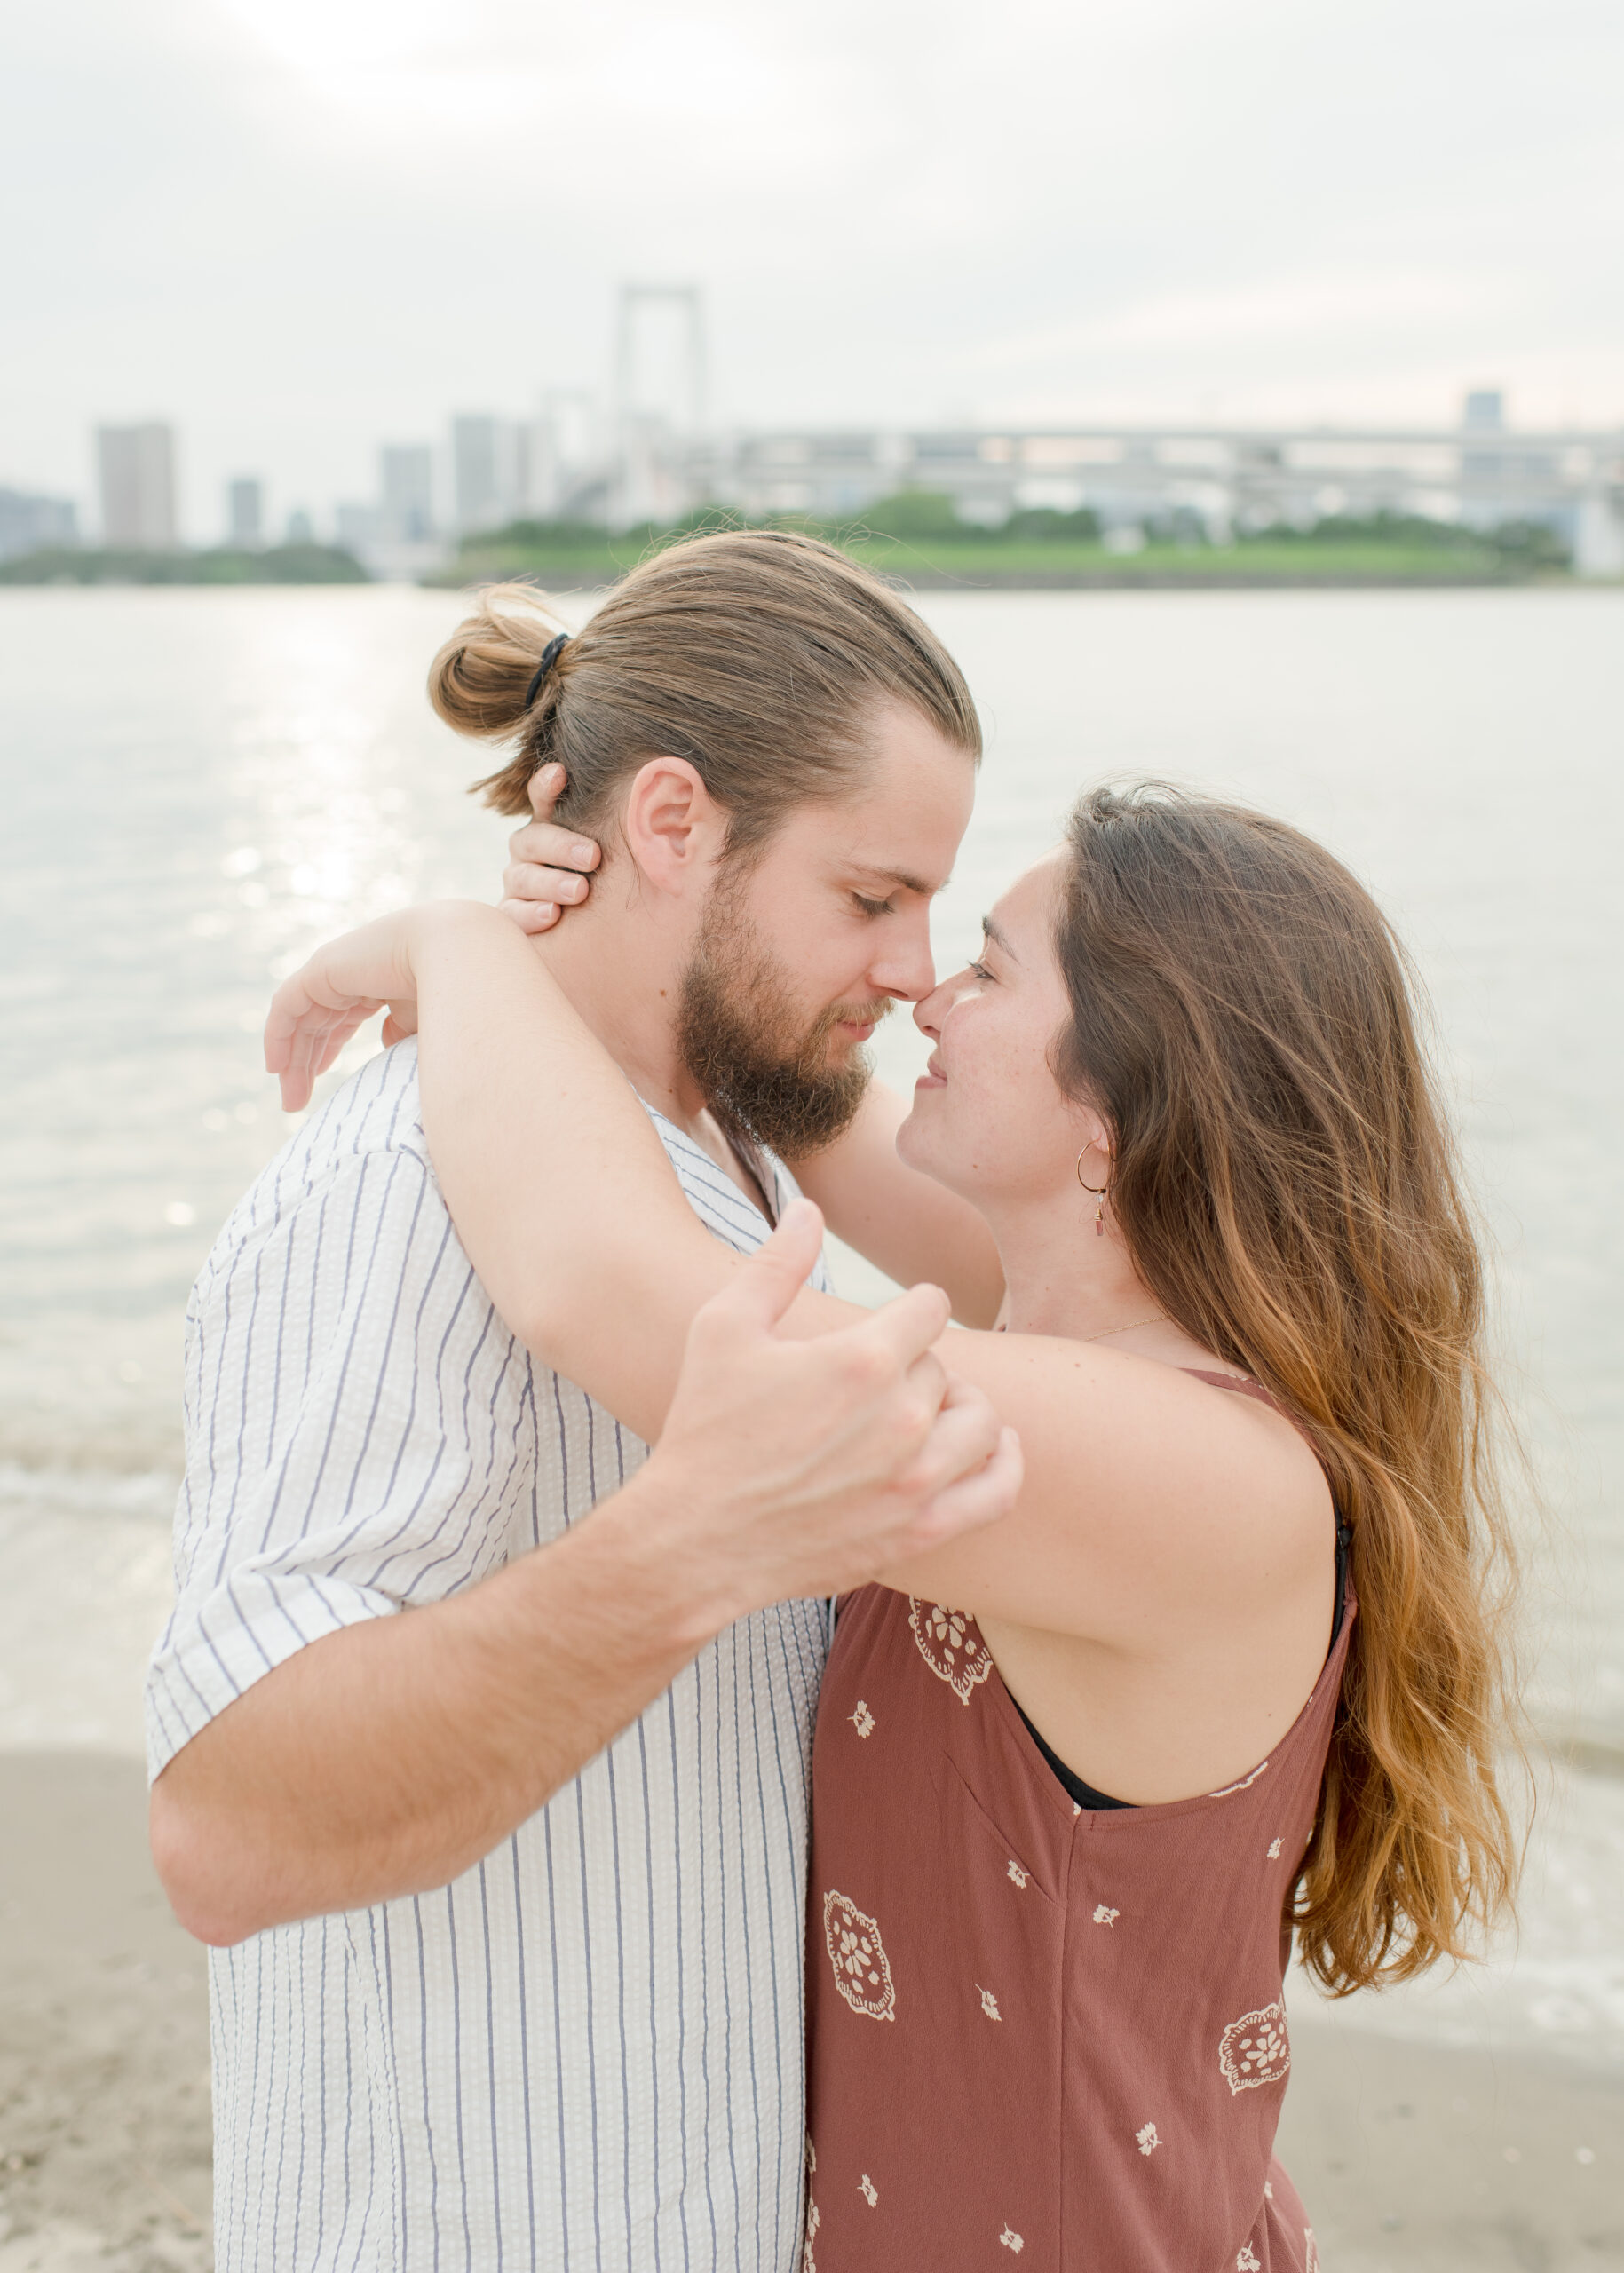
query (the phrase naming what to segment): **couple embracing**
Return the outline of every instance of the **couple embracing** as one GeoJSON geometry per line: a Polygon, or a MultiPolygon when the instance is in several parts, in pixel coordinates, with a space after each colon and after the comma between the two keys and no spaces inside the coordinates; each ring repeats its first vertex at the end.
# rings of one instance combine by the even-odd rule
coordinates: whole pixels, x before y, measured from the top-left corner
{"type": "Polygon", "coordinates": [[[430,692],[451,725],[512,746],[487,796],[520,816],[507,910],[425,907],[335,941],[280,991],[267,1049],[292,1105],[361,1021],[387,1004],[386,1049],[307,1119],[229,1219],[193,1295],[176,1606],[147,1683],[154,1853],[181,1920],[210,1944],[221,2273],[546,2268],[591,2273],[952,2273],[1006,2265],[1130,2273],[1305,2273],[1314,2239],[1271,2145],[1291,2061],[1282,1984],[1289,1947],[1335,1992],[1406,1975],[1454,1952],[1509,1895],[1514,1845],[1493,1768],[1505,1702],[1493,1571],[1505,1535],[1485,1419],[1480,1265],[1398,943],[1359,883],[1300,833],[1246,810],[1165,791],[1096,792],[989,915],[979,960],[939,981],[927,926],[970,812],[980,743],[973,701],[951,657],[896,595],[830,549],[791,535],[724,533],[655,555],[566,640],[525,591],[494,592],[436,659],[430,692]],[[933,1043],[911,1108],[868,1079],[861,1044],[899,1001],[933,1043]],[[819,1216],[911,1292],[868,1314],[828,1292],[819,1216]]]}

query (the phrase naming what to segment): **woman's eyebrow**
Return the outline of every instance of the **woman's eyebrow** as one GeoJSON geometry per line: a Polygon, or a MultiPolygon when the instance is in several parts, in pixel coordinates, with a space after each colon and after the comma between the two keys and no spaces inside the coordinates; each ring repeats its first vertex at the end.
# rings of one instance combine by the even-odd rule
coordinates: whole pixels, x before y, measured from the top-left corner
{"type": "Polygon", "coordinates": [[[1013,948],[1006,933],[991,915],[983,915],[982,927],[986,937],[1018,964],[1021,959],[1013,948]]]}

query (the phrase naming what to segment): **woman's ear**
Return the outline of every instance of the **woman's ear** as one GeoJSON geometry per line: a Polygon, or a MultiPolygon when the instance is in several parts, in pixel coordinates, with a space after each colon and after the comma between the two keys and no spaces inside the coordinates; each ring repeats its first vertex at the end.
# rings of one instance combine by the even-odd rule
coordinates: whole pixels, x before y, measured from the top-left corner
{"type": "Polygon", "coordinates": [[[1073,1128],[1080,1145],[1079,1168],[1080,1180],[1094,1190],[1108,1185],[1113,1168],[1113,1142],[1111,1130],[1100,1114],[1091,1106],[1081,1105],[1074,1108],[1073,1128]]]}
{"type": "Polygon", "coordinates": [[[622,814],[622,829],[630,855],[651,884],[665,892],[682,893],[692,889],[696,880],[706,878],[726,843],[726,818],[691,763],[676,757],[660,756],[648,760],[634,777],[622,814]]]}

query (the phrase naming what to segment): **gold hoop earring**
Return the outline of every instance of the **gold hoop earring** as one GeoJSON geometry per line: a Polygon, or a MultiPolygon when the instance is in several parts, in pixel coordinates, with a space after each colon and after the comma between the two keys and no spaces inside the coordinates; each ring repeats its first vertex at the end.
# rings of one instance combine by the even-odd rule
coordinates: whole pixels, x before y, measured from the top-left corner
{"type": "Polygon", "coordinates": [[[1105,1200],[1110,1186],[1095,1187],[1088,1186],[1081,1176],[1081,1160],[1092,1146],[1084,1146],[1077,1157],[1076,1174],[1081,1188],[1097,1199],[1095,1229],[1097,1236],[1103,1236],[1103,1219],[1105,1200]]]}

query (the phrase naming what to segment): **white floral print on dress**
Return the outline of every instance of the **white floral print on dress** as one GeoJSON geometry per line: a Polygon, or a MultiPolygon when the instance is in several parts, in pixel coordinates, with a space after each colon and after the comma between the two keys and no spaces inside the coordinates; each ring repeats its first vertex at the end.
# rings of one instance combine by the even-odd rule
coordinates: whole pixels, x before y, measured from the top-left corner
{"type": "Polygon", "coordinates": [[[968,1707],[975,1685],[986,1680],[993,1667],[993,1659],[973,1617],[939,1604],[927,1604],[910,1596],[910,1624],[920,1654],[935,1675],[948,1684],[968,1707]]]}
{"type": "Polygon", "coordinates": [[[1121,1914],[1120,1910],[1101,1904],[1097,1905],[1092,1914],[1092,1921],[1097,1925],[1107,1927],[1113,1926],[1121,1914]]]}
{"type": "Polygon", "coordinates": [[[1248,2244],[1243,2244],[1235,2260],[1237,2273],[1262,2273],[1261,2262],[1248,2244]]]}
{"type": "Polygon", "coordinates": [[[878,2198],[877,2190],[874,2185],[868,2174],[865,2172],[860,2181],[860,2189],[867,2205],[871,2209],[876,2206],[878,2198]]]}
{"type": "Polygon", "coordinates": [[[978,1985],[982,2012],[989,2018],[996,2022],[1002,2022],[1002,2016],[995,1995],[990,1991],[978,1985]]]}
{"type": "Polygon", "coordinates": [[[1247,1776],[1237,1782],[1206,1795],[1214,1798],[1229,1796],[1249,1788],[1268,1769],[1270,1762],[1266,1759],[1247,1776]]]}
{"type": "Polygon", "coordinates": [[[1143,2156],[1149,2157],[1162,2144],[1154,2122],[1147,2122],[1135,2134],[1139,2150],[1143,2156]]]}
{"type": "Polygon", "coordinates": [[[1267,1852],[1268,1860],[1279,1859],[1282,1851],[1282,1841],[1278,1837],[1271,1841],[1267,1852]]]}
{"type": "Polygon", "coordinates": [[[1018,1889],[1025,1889],[1028,1882],[1029,1873],[1013,1858],[1010,1858],[1007,1866],[1007,1875],[1018,1889]]]}
{"type": "Polygon", "coordinates": [[[820,2221],[820,2214],[814,2201],[809,2197],[807,2202],[802,2266],[802,2273],[817,2273],[813,2253],[813,2243],[820,2221]]]}
{"type": "Polygon", "coordinates": [[[1233,2096],[1243,2091],[1282,2080],[1289,2070],[1290,2056],[1284,2006],[1278,2001],[1243,2016],[1225,2029],[1219,2047],[1220,2066],[1233,2096]]]}
{"type": "Polygon", "coordinates": [[[895,1992],[889,1963],[875,1921],[863,1913],[844,1895],[831,1889],[823,1897],[826,1943],[838,1991],[853,2012],[877,2019],[894,2021],[895,1992]]]}
{"type": "Polygon", "coordinates": [[[1015,2254],[1019,2254],[1024,2247],[1024,2239],[1020,2235],[1013,2231],[1007,2222],[999,2237],[1000,2244],[1015,2254]]]}
{"type": "Polygon", "coordinates": [[[866,1738],[871,1734],[875,1725],[875,1717],[865,1701],[860,1699],[853,1713],[848,1716],[854,1726],[860,1738],[866,1738]]]}
{"type": "Polygon", "coordinates": [[[1315,2235],[1311,2228],[1307,2228],[1304,2232],[1305,2248],[1305,2273],[1319,2273],[1319,2262],[1315,2235]]]}

